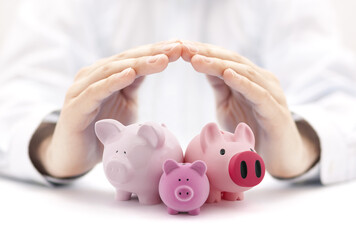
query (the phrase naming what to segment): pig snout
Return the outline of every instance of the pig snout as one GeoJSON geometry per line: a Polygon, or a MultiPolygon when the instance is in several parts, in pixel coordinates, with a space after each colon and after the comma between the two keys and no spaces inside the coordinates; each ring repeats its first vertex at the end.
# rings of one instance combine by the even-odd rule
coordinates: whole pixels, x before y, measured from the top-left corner
{"type": "Polygon", "coordinates": [[[113,182],[122,184],[127,182],[129,181],[131,176],[129,168],[125,164],[118,162],[114,161],[107,163],[105,170],[107,176],[109,180],[113,182]]]}
{"type": "Polygon", "coordinates": [[[257,153],[250,151],[246,151],[234,155],[231,159],[229,165],[229,174],[234,183],[240,186],[245,187],[252,187],[257,185],[263,180],[265,173],[265,167],[264,162],[261,157],[257,153]]]}
{"type": "Polygon", "coordinates": [[[180,186],[176,188],[175,192],[175,196],[179,201],[186,202],[192,199],[194,194],[194,190],[191,187],[187,186],[180,186]]]}

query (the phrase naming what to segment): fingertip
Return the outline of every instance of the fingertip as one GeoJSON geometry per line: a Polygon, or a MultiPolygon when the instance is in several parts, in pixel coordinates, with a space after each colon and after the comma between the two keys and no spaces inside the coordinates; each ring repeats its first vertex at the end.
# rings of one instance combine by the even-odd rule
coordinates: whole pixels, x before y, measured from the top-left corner
{"type": "Polygon", "coordinates": [[[230,68],[227,68],[223,73],[222,77],[225,83],[225,84],[234,89],[236,89],[237,83],[237,81],[241,80],[241,76],[235,72],[235,71],[230,68]]]}
{"type": "Polygon", "coordinates": [[[161,67],[159,68],[162,69],[162,70],[166,68],[168,65],[170,61],[169,58],[166,54],[159,54],[159,57],[157,61],[157,65],[161,67]]]}
{"type": "Polygon", "coordinates": [[[136,76],[136,71],[132,68],[130,67],[125,70],[123,71],[126,71],[125,76],[128,80],[129,79],[133,82],[135,80],[136,76]]]}
{"type": "Polygon", "coordinates": [[[199,72],[205,73],[206,66],[208,63],[208,62],[207,58],[201,55],[197,54],[195,55],[191,58],[191,63],[194,69],[199,72]]]}
{"type": "Polygon", "coordinates": [[[193,57],[192,55],[191,62],[196,64],[201,63],[204,61],[203,56],[199,55],[200,54],[195,54],[193,57]]]}
{"type": "Polygon", "coordinates": [[[199,51],[199,50],[197,46],[192,42],[184,41],[182,41],[182,51],[181,55],[184,61],[189,62],[191,62],[193,56],[194,57],[199,51]]]}
{"type": "Polygon", "coordinates": [[[169,57],[165,54],[159,54],[159,60],[167,62],[169,61],[169,57]]]}
{"type": "Polygon", "coordinates": [[[191,58],[190,62],[192,66],[195,70],[195,71],[200,72],[202,72],[201,63],[200,65],[199,57],[195,57],[195,56],[191,58]]]}
{"type": "Polygon", "coordinates": [[[147,62],[149,64],[155,64],[163,62],[161,61],[166,61],[168,60],[168,56],[165,54],[158,54],[151,56],[147,57],[146,63],[147,62]]]}
{"type": "Polygon", "coordinates": [[[163,48],[163,52],[165,53],[168,58],[169,62],[173,62],[179,59],[182,54],[182,44],[178,42],[173,43],[169,44],[163,48]]]}
{"type": "Polygon", "coordinates": [[[180,43],[176,43],[174,47],[166,54],[169,60],[169,62],[173,62],[179,59],[182,54],[182,44],[180,43]]]}
{"type": "Polygon", "coordinates": [[[227,80],[230,80],[234,78],[236,74],[235,71],[230,68],[227,68],[223,73],[223,78],[227,80]]]}
{"type": "Polygon", "coordinates": [[[169,62],[169,59],[167,55],[165,54],[156,54],[158,55],[151,56],[147,58],[147,63],[152,66],[167,66],[169,62]]]}
{"type": "Polygon", "coordinates": [[[136,77],[136,71],[131,67],[125,69],[119,73],[114,74],[107,78],[110,79],[114,79],[112,80],[116,81],[126,84],[124,85],[129,85],[133,83],[136,77]]]}
{"type": "Polygon", "coordinates": [[[191,58],[195,55],[193,54],[189,51],[189,49],[186,45],[182,44],[181,56],[183,60],[187,62],[191,62],[191,58]]]}
{"type": "Polygon", "coordinates": [[[169,61],[169,59],[167,55],[163,54],[158,54],[153,56],[152,56],[147,59],[148,66],[148,70],[146,67],[146,70],[139,75],[140,76],[148,74],[151,74],[163,71],[168,65],[169,61]]]}

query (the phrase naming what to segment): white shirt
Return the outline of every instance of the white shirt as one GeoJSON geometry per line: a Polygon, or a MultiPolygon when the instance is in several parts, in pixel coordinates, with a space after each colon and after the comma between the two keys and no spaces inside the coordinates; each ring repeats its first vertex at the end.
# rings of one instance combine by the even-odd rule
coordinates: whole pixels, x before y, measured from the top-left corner
{"type": "MultiPolygon", "coordinates": [[[[318,134],[321,144],[321,151],[320,166],[320,180],[325,184],[349,180],[356,177],[356,83],[356,66],[353,57],[340,47],[334,24],[332,11],[326,1],[287,0],[209,0],[152,0],[109,0],[93,1],[83,0],[41,1],[24,1],[19,10],[17,20],[5,41],[0,57],[0,171],[2,175],[45,183],[45,178],[33,167],[28,154],[28,146],[32,135],[43,119],[52,112],[61,108],[66,91],[72,83],[75,74],[80,68],[91,64],[97,60],[140,45],[176,38],[211,43],[236,52],[248,58],[258,65],[273,72],[279,79],[284,90],[291,110],[310,124],[318,134]]],[[[185,149],[190,139],[197,134],[206,123],[215,120],[215,102],[212,91],[203,74],[196,73],[189,64],[181,60],[170,64],[164,72],[147,77],[140,90],[139,99],[139,111],[140,121],[152,120],[165,123],[175,133],[185,149]]]]}

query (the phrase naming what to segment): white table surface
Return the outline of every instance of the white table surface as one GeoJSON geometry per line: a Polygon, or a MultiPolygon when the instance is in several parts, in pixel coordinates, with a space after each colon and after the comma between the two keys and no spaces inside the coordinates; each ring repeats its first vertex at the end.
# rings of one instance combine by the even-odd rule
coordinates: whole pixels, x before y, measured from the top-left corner
{"type": "Polygon", "coordinates": [[[274,179],[267,175],[261,184],[245,193],[245,200],[233,202],[222,201],[216,204],[205,204],[202,208],[199,216],[191,216],[186,214],[174,215],[167,214],[164,204],[149,206],[140,205],[137,199],[124,202],[115,202],[114,197],[114,190],[105,178],[100,165],[90,173],[69,186],[53,188],[6,179],[0,177],[0,239],[149,239],[229,239],[356,239],[356,181],[329,186],[322,186],[318,183],[298,185],[279,181],[274,179]]]}

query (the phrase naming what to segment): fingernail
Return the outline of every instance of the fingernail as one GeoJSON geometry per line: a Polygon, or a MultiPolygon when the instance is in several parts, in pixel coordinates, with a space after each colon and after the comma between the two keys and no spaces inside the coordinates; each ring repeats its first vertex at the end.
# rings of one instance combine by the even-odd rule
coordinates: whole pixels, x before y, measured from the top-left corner
{"type": "Polygon", "coordinates": [[[170,44],[169,44],[163,47],[162,50],[167,52],[168,51],[172,50],[173,49],[177,46],[181,44],[179,43],[172,43],[170,44]]]}
{"type": "Polygon", "coordinates": [[[198,52],[198,48],[194,45],[190,43],[183,43],[188,49],[191,53],[197,53],[198,52]]]}
{"type": "Polygon", "coordinates": [[[160,55],[156,55],[154,56],[150,56],[147,60],[148,63],[154,63],[162,56],[160,55]]]}

